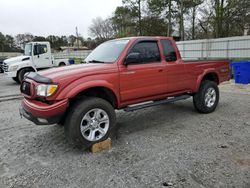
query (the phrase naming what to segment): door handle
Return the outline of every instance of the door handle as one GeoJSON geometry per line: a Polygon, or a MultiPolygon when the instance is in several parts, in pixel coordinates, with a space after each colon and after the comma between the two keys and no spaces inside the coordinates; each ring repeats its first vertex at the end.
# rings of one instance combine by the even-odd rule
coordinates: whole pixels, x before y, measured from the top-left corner
{"type": "Polygon", "coordinates": [[[163,69],[159,69],[158,72],[163,72],[163,69]]]}

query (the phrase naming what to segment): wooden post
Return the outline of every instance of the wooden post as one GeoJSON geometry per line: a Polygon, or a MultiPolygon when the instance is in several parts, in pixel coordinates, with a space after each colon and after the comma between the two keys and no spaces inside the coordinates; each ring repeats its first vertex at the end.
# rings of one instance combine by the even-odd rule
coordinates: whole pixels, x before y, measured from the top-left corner
{"type": "Polygon", "coordinates": [[[111,149],[112,143],[110,138],[109,138],[105,140],[104,141],[93,144],[91,148],[91,152],[94,153],[104,150],[106,150],[111,149]]]}

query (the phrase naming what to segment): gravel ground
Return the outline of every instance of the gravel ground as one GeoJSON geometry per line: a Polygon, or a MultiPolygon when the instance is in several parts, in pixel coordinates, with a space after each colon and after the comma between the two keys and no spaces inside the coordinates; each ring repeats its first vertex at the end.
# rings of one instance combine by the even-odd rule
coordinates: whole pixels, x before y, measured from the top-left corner
{"type": "MultiPolygon", "coordinates": [[[[191,99],[171,104],[154,107],[128,113],[121,111],[117,112],[118,129],[116,138],[113,139],[113,146],[111,150],[93,154],[87,151],[80,151],[67,144],[62,127],[57,125],[45,126],[36,126],[32,123],[19,117],[18,108],[21,100],[15,100],[0,102],[0,187],[88,187],[175,187],[229,187],[250,188],[250,87],[227,83],[221,86],[221,96],[219,105],[216,112],[206,115],[197,113],[193,108],[191,99]]],[[[6,88],[3,92],[8,93],[6,88]]],[[[16,86],[9,86],[15,88],[16,86]]]]}
{"type": "Polygon", "coordinates": [[[13,80],[11,79],[13,78],[8,78],[4,77],[4,74],[2,73],[0,73],[0,98],[8,95],[18,95],[20,93],[19,90],[19,84],[18,84],[13,80]]]}

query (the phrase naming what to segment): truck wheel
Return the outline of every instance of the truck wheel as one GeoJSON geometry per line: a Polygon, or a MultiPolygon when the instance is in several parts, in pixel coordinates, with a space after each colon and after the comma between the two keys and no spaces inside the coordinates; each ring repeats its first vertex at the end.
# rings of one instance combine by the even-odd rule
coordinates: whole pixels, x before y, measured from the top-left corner
{"type": "Polygon", "coordinates": [[[29,72],[33,72],[33,70],[26,68],[22,69],[18,72],[18,73],[17,77],[19,82],[21,83],[24,78],[25,73],[29,72]]]}
{"type": "Polygon", "coordinates": [[[67,65],[63,62],[60,62],[59,64],[60,68],[61,66],[65,66],[67,65]]]}
{"type": "Polygon", "coordinates": [[[81,149],[86,149],[90,147],[95,143],[105,140],[109,137],[115,125],[116,121],[116,115],[114,109],[110,103],[100,98],[96,98],[90,97],[91,98],[86,98],[74,104],[70,109],[65,121],[64,127],[67,140],[72,144],[76,146],[81,149]]]}
{"type": "Polygon", "coordinates": [[[199,90],[193,97],[193,102],[194,106],[198,112],[203,113],[209,113],[213,112],[216,108],[219,101],[219,91],[218,87],[216,83],[211,81],[206,80],[202,82],[199,90]]]}
{"type": "Polygon", "coordinates": [[[12,77],[12,78],[15,82],[20,83],[18,79],[18,77],[12,77]]]}

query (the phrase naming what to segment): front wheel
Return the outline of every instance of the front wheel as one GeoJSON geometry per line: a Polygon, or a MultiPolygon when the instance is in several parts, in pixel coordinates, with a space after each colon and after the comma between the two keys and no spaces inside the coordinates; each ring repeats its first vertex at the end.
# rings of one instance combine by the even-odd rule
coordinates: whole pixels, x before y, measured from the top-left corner
{"type": "Polygon", "coordinates": [[[12,78],[15,82],[19,84],[20,83],[18,77],[12,77],[12,78]]]}
{"type": "Polygon", "coordinates": [[[218,87],[216,83],[211,81],[206,80],[202,82],[199,90],[193,97],[193,102],[194,106],[198,112],[203,113],[209,113],[213,112],[216,108],[218,104],[219,100],[219,91],[218,87]]]}
{"type": "Polygon", "coordinates": [[[91,98],[86,98],[78,102],[72,106],[66,118],[65,124],[64,129],[65,127],[65,135],[69,142],[81,149],[86,149],[90,147],[95,143],[105,140],[109,137],[115,125],[116,117],[114,109],[110,103],[100,98],[89,97],[91,98]]]}
{"type": "Polygon", "coordinates": [[[28,68],[23,68],[25,69],[21,69],[18,73],[17,78],[18,78],[18,82],[21,83],[24,78],[24,75],[28,72],[35,72],[33,70],[28,68]]]}

